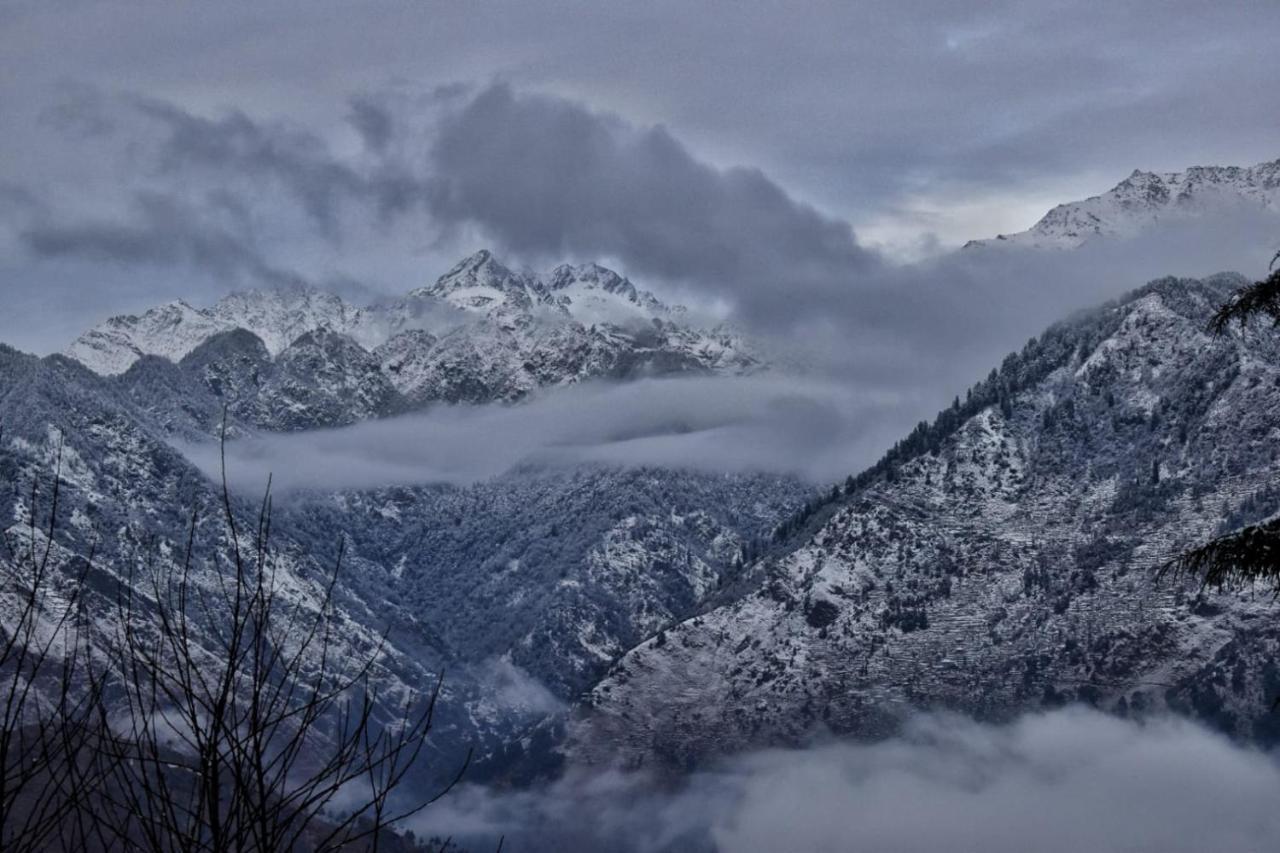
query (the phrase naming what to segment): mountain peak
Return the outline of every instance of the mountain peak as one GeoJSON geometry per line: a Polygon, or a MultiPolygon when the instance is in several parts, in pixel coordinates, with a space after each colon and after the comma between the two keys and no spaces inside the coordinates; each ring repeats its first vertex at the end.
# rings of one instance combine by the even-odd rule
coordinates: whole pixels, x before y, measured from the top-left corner
{"type": "Polygon", "coordinates": [[[489,249],[481,249],[464,258],[457,263],[439,279],[437,283],[472,276],[505,277],[513,275],[512,271],[496,259],[489,249]]]}
{"type": "Polygon", "coordinates": [[[593,262],[589,262],[581,265],[561,264],[554,268],[546,278],[548,289],[557,290],[579,283],[589,287],[597,287],[609,292],[629,291],[634,294],[635,288],[628,280],[613,270],[593,262]]]}
{"type": "Polygon", "coordinates": [[[517,274],[498,261],[488,249],[482,249],[463,259],[430,286],[412,291],[409,296],[416,299],[429,298],[439,299],[456,308],[487,313],[497,309],[527,310],[532,304],[527,277],[517,274]]]}

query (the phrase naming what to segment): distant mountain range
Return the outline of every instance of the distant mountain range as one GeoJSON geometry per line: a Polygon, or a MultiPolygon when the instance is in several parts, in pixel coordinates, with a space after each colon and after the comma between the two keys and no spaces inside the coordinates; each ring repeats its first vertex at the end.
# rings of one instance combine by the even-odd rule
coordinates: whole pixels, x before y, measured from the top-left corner
{"type": "Polygon", "coordinates": [[[1233,207],[1280,212],[1280,159],[1249,167],[1192,167],[1183,172],[1157,173],[1137,170],[1106,193],[1079,201],[1058,205],[1028,230],[987,239],[970,241],[964,248],[972,249],[1008,246],[1027,248],[1074,248],[1095,239],[1132,237],[1165,220],[1207,216],[1233,207]]]}
{"type": "Polygon", "coordinates": [[[196,308],[178,300],[135,315],[116,316],[83,334],[64,353],[103,376],[126,376],[148,357],[159,357],[201,375],[203,393],[227,402],[250,424],[278,430],[341,424],[415,408],[435,401],[479,403],[516,400],[535,389],[595,378],[624,378],[694,372],[747,373],[762,366],[739,335],[728,328],[696,328],[683,309],[666,305],[612,271],[595,264],[560,266],[545,274],[514,273],[484,250],[461,261],[432,285],[383,303],[357,308],[332,293],[306,288],[236,292],[209,308],[196,308]]]}

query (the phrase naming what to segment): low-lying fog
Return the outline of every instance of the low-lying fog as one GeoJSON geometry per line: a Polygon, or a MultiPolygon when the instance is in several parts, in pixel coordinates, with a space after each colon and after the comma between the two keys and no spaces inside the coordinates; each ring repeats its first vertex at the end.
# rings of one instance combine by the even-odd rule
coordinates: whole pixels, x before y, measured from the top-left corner
{"type": "Polygon", "coordinates": [[[1275,792],[1280,789],[1280,764],[1274,756],[1233,744],[1221,736],[1178,719],[1127,722],[1080,706],[1027,716],[1007,725],[985,725],[951,715],[920,715],[897,738],[870,744],[832,742],[798,750],[769,750],[738,756],[696,773],[670,791],[641,774],[578,774],[543,789],[511,793],[466,785],[429,808],[411,825],[419,835],[478,841],[477,850],[489,849],[498,835],[506,834],[506,849],[525,851],[585,850],[657,853],[716,851],[723,853],[937,853],[1136,853],[1258,853],[1275,848],[1280,828],[1275,792]]]}

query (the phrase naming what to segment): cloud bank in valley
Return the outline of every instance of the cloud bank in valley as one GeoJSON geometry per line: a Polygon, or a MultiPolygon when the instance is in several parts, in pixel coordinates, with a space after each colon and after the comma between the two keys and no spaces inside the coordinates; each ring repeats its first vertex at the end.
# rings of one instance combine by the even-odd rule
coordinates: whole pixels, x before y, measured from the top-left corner
{"type": "Polygon", "coordinates": [[[1029,716],[1000,727],[944,715],[924,715],[911,720],[899,736],[874,744],[830,743],[801,750],[769,750],[740,756],[694,774],[676,790],[665,789],[641,774],[610,773],[571,775],[544,790],[506,793],[469,785],[424,812],[413,824],[418,833],[490,838],[503,833],[522,850],[585,850],[744,853],[866,851],[881,853],[1025,853],[1117,853],[1133,851],[1251,853],[1271,848],[1280,833],[1280,814],[1273,805],[1280,786],[1280,762],[1178,719],[1128,722],[1081,707],[1029,716]]]}
{"type": "MultiPolygon", "coordinates": [[[[421,413],[330,430],[262,436],[228,443],[228,471],[233,484],[245,490],[260,490],[270,472],[279,490],[354,488],[429,482],[468,483],[499,475],[521,464],[566,465],[582,464],[641,465],[713,471],[764,471],[790,473],[823,481],[832,471],[852,471],[891,441],[907,399],[897,393],[866,393],[833,383],[776,376],[729,378],[648,379],[622,384],[592,383],[544,392],[519,405],[443,406],[421,413]]],[[[218,471],[218,449],[212,443],[182,447],[189,457],[213,477],[218,471]]]]}

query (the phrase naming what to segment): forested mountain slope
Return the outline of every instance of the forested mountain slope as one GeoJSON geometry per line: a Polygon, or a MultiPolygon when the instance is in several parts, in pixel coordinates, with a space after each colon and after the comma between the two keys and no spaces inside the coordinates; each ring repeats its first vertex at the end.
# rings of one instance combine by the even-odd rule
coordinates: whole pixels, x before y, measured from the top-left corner
{"type": "Polygon", "coordinates": [[[1205,281],[1163,279],[1111,304],[1056,326],[1015,354],[932,425],[925,425],[827,506],[785,526],[796,533],[754,566],[736,597],[634,648],[593,690],[572,731],[569,754],[581,762],[681,764],[748,746],[795,742],[822,730],[867,737],[888,731],[908,708],[950,707],[990,719],[1069,701],[1084,701],[1125,715],[1172,707],[1233,734],[1271,744],[1280,738],[1272,703],[1280,691],[1280,611],[1267,593],[1211,593],[1155,575],[1160,562],[1220,530],[1280,511],[1280,337],[1267,327],[1211,338],[1204,329],[1212,312],[1244,279],[1221,275],[1205,281]]]}

